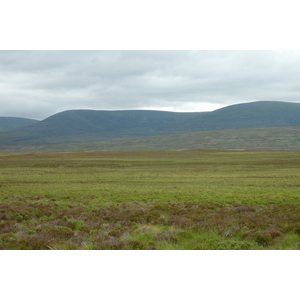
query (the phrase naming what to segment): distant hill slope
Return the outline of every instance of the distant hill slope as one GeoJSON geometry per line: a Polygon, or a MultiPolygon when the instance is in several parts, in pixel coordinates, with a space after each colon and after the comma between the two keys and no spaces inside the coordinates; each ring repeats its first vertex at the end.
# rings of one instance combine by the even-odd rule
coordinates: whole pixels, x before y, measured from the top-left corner
{"type": "Polygon", "coordinates": [[[31,125],[32,125],[38,122],[37,120],[29,119],[25,118],[11,117],[0,117],[0,131],[8,130],[13,129],[24,127],[31,125]]]}
{"type": "Polygon", "coordinates": [[[0,146],[15,145],[23,146],[88,142],[98,142],[108,140],[143,137],[157,136],[219,130],[253,128],[262,128],[291,127],[300,126],[300,104],[294,103],[266,101],[248,103],[233,105],[210,112],[202,113],[181,113],[157,111],[135,110],[137,111],[110,111],[76,110],[67,111],[56,114],[44,120],[27,127],[6,131],[0,132],[0,146]]]}
{"type": "Polygon", "coordinates": [[[0,152],[33,152],[56,151],[120,151],[143,150],[175,150],[192,149],[249,150],[300,150],[300,127],[280,127],[276,128],[242,129],[236,129],[180,134],[149,137],[131,138],[101,141],[100,142],[78,143],[66,143],[28,146],[24,145],[6,146],[0,146],[0,152]]]}
{"type": "Polygon", "coordinates": [[[43,132],[49,136],[64,135],[99,133],[124,130],[133,129],[137,129],[158,126],[162,126],[177,121],[182,121],[195,116],[203,114],[204,113],[180,113],[160,111],[142,110],[114,111],[79,110],[70,110],[72,111],[67,111],[56,114],[42,121],[34,127],[36,131],[43,132]]]}
{"type": "MultiPolygon", "coordinates": [[[[180,129],[179,133],[205,131],[230,129],[255,128],[286,127],[295,126],[300,126],[300,104],[295,103],[268,101],[258,101],[260,102],[255,102],[233,105],[213,111],[199,117],[197,116],[185,122],[179,122],[175,125],[180,129]]],[[[164,130],[168,130],[169,126],[165,126],[164,130]]]]}
{"type": "Polygon", "coordinates": [[[59,113],[52,116],[29,127],[17,129],[9,132],[0,132],[0,145],[11,145],[24,144],[28,145],[54,143],[76,141],[96,140],[116,138],[121,138],[125,136],[131,137],[149,135],[153,135],[151,129],[147,134],[147,129],[165,125],[177,121],[181,121],[199,115],[206,113],[182,113],[159,111],[138,110],[134,111],[106,111],[84,110],[71,110],[59,113]],[[134,132],[130,133],[131,129],[134,132]]]}

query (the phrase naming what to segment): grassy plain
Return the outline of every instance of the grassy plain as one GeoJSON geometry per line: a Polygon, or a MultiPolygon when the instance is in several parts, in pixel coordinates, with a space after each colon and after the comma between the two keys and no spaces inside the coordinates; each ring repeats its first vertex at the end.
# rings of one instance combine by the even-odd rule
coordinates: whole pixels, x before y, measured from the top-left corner
{"type": "Polygon", "coordinates": [[[234,151],[186,150],[184,151],[141,151],[115,152],[105,151],[83,152],[56,152],[19,154],[0,153],[0,249],[300,249],[300,151],[234,151]]]}

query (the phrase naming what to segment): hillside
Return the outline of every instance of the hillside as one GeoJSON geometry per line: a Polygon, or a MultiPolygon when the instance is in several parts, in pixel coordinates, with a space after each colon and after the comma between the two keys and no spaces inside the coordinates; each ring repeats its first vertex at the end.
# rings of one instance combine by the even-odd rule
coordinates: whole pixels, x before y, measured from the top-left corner
{"type": "Polygon", "coordinates": [[[159,111],[143,110],[113,111],[80,110],[72,110],[59,113],[48,118],[33,127],[35,131],[42,132],[48,136],[55,136],[81,134],[100,133],[132,129],[149,128],[147,127],[163,126],[176,121],[182,121],[195,116],[201,115],[203,113],[179,113],[159,111]]]}
{"type": "MultiPolygon", "coordinates": [[[[44,120],[29,126],[8,131],[4,131],[0,132],[0,147],[3,149],[8,146],[25,147],[48,145],[56,145],[86,143],[95,143],[121,139],[132,139],[144,137],[154,137],[178,134],[194,133],[204,131],[208,132],[213,131],[233,129],[262,128],[295,127],[300,126],[300,104],[283,102],[262,101],[243,104],[233,105],[210,112],[202,113],[179,113],[171,112],[138,110],[134,111],[110,111],[76,110],[67,111],[56,114],[44,120]]],[[[213,137],[213,133],[207,135],[213,137]]]]}
{"type": "Polygon", "coordinates": [[[32,125],[38,122],[37,120],[29,119],[25,118],[11,117],[0,117],[0,131],[9,130],[24,127],[31,125],[32,125]]]}
{"type": "MultiPolygon", "coordinates": [[[[198,117],[197,116],[192,118],[186,122],[178,122],[177,125],[181,133],[203,131],[220,130],[231,129],[254,128],[286,127],[295,126],[300,126],[300,104],[296,103],[279,102],[271,101],[262,101],[258,102],[255,102],[233,105],[222,108],[198,117]]],[[[164,130],[166,130],[170,127],[165,126],[164,130]]]]}
{"type": "Polygon", "coordinates": [[[66,142],[83,142],[88,141],[113,139],[117,138],[155,135],[156,131],[152,129],[158,126],[163,126],[178,121],[182,121],[197,115],[202,115],[206,113],[181,113],[158,111],[137,110],[135,111],[105,111],[83,110],[72,110],[62,112],[49,117],[44,120],[26,128],[22,128],[12,131],[0,132],[0,145],[33,145],[48,144],[66,142]]]}
{"type": "Polygon", "coordinates": [[[129,138],[102,141],[98,142],[74,143],[67,143],[27,146],[0,146],[0,152],[33,152],[56,151],[119,151],[142,150],[172,150],[195,149],[209,149],[248,150],[300,150],[300,127],[282,127],[280,128],[239,129],[229,130],[210,131],[193,133],[169,135],[151,137],[129,138]]]}

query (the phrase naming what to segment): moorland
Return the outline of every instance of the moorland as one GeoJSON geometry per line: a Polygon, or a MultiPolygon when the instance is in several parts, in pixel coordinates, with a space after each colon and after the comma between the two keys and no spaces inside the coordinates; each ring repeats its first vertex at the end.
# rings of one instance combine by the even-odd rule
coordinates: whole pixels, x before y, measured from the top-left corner
{"type": "Polygon", "coordinates": [[[0,153],[0,249],[181,249],[238,250],[261,249],[300,249],[300,153],[296,151],[251,151],[186,150],[182,151],[90,151],[68,152],[18,153],[0,153]]]}

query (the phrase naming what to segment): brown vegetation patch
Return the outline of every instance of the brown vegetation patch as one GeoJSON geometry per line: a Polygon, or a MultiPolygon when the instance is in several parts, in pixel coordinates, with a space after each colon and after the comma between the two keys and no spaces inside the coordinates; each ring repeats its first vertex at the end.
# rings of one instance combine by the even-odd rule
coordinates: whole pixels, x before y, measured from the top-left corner
{"type": "Polygon", "coordinates": [[[176,243],[178,239],[174,231],[160,230],[154,230],[152,226],[159,226],[166,228],[176,228],[193,232],[204,231],[217,231],[223,238],[232,239],[239,235],[246,241],[254,241],[257,245],[266,247],[275,244],[288,233],[294,233],[300,235],[300,207],[291,205],[249,206],[242,205],[198,204],[188,203],[164,204],[152,203],[144,204],[132,203],[89,209],[81,207],[61,208],[54,204],[31,204],[14,202],[9,204],[0,203],[0,249],[51,249],[55,246],[60,247],[81,249],[88,245],[92,244],[95,249],[155,249],[156,242],[176,243]],[[124,239],[125,234],[129,236],[137,232],[136,228],[140,228],[138,232],[153,235],[154,239],[147,242],[134,239],[124,239]]]}

